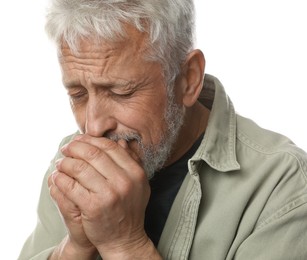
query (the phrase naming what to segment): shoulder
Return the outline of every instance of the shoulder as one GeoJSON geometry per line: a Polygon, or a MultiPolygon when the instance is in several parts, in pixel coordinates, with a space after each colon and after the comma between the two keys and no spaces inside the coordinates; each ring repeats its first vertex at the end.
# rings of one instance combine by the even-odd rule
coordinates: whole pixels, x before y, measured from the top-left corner
{"type": "Polygon", "coordinates": [[[276,220],[283,217],[293,210],[298,209],[307,203],[307,156],[305,152],[294,144],[290,139],[282,135],[262,128],[252,121],[238,115],[237,120],[237,152],[238,160],[241,166],[242,172],[252,176],[256,178],[261,176],[259,184],[259,189],[263,194],[266,193],[265,205],[258,220],[258,227],[264,226],[271,221],[276,220]]]}
{"type": "Polygon", "coordinates": [[[263,128],[258,125],[253,121],[243,117],[237,114],[237,149],[240,153],[240,148],[245,150],[245,152],[249,151],[254,154],[260,156],[262,160],[266,157],[269,159],[274,157],[278,157],[280,159],[287,157],[289,158],[289,162],[284,160],[281,162],[285,164],[289,163],[292,164],[297,163],[307,178],[307,156],[306,152],[301,149],[294,144],[289,138],[283,135],[263,128]]]}

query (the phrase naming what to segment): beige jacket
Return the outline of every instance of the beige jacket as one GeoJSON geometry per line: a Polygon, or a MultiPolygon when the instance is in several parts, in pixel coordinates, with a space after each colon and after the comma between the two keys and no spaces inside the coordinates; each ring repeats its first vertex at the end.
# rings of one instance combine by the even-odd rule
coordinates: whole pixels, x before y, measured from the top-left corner
{"type": "MultiPolygon", "coordinates": [[[[173,204],[161,237],[158,248],[164,259],[218,260],[229,259],[246,260],[250,259],[269,260],[307,260],[307,158],[306,154],[285,137],[263,129],[250,120],[236,114],[232,103],[226,94],[220,82],[212,76],[206,74],[204,88],[200,101],[211,109],[210,118],[203,141],[195,154],[189,161],[189,173],[186,177],[173,204]]],[[[54,161],[62,155],[58,152],[45,176],[41,193],[38,210],[38,220],[36,228],[25,244],[19,258],[21,260],[37,259],[45,260],[66,234],[66,230],[56,207],[50,197],[47,185],[47,177],[54,169],[54,161]]],[[[61,146],[69,141],[71,136],[62,141],[61,146]]]]}

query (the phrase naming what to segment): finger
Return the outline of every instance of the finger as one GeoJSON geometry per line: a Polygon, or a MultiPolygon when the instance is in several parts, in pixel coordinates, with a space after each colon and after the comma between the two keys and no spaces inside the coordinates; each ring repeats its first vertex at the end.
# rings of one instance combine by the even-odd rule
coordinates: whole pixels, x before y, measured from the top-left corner
{"type": "MultiPolygon", "coordinates": [[[[105,151],[91,144],[83,142],[77,141],[73,141],[69,143],[69,144],[62,148],[62,153],[66,156],[77,159],[83,160],[89,164],[98,172],[104,177],[108,179],[114,178],[114,174],[120,171],[121,169],[112,159],[105,151]]],[[[115,142],[110,145],[117,145],[115,142]]],[[[105,149],[111,149],[110,147],[105,149]]]]}
{"type": "Polygon", "coordinates": [[[86,139],[79,140],[75,140],[71,142],[62,148],[63,155],[84,160],[90,164],[107,179],[111,179],[114,178],[114,174],[118,174],[123,173],[131,175],[133,177],[136,173],[137,175],[143,171],[142,167],[134,160],[126,150],[115,142],[106,138],[99,138],[99,147],[92,144],[93,143],[98,144],[97,140],[94,142],[91,138],[87,137],[86,139]],[[87,142],[84,140],[92,140],[91,143],[87,142]]]}
{"type": "Polygon", "coordinates": [[[50,195],[57,205],[65,220],[66,219],[72,219],[72,218],[80,216],[80,211],[75,203],[74,203],[66,197],[65,196],[53,182],[52,178],[53,178],[51,174],[48,179],[48,183],[50,195]]]}
{"type": "Polygon", "coordinates": [[[102,188],[105,184],[105,177],[101,174],[94,168],[88,163],[86,161],[69,157],[64,157],[64,158],[57,161],[56,166],[57,170],[64,173],[74,179],[78,181],[78,183],[88,190],[95,193],[101,191],[102,188]]]}
{"type": "Polygon", "coordinates": [[[120,139],[117,143],[128,152],[131,157],[137,162],[140,164],[142,163],[141,159],[140,158],[129,146],[128,142],[126,140],[122,139],[120,139]]]}
{"type": "MultiPolygon", "coordinates": [[[[131,188],[134,187],[133,189],[138,189],[138,187],[142,189],[147,185],[148,179],[143,168],[141,164],[140,158],[130,149],[127,141],[123,139],[119,139],[114,149],[106,149],[105,151],[110,157],[121,169],[116,172],[118,174],[112,174],[112,181],[115,187],[118,187],[124,194],[129,193],[131,188]]],[[[89,136],[85,136],[85,140],[94,145],[104,149],[105,142],[101,142],[103,141],[115,143],[111,140],[101,140],[101,138],[97,138],[89,136]]]]}
{"type": "Polygon", "coordinates": [[[50,190],[51,196],[55,198],[58,203],[61,202],[66,199],[70,200],[71,202],[79,207],[81,207],[90,203],[90,191],[84,187],[77,181],[64,173],[57,171],[56,170],[53,174],[52,179],[53,185],[51,185],[50,190]]]}
{"type": "Polygon", "coordinates": [[[132,146],[132,141],[128,142],[128,141],[124,139],[120,139],[116,142],[107,138],[99,138],[90,136],[90,135],[85,134],[83,135],[79,135],[75,137],[75,141],[76,140],[94,145],[103,150],[108,150],[109,146],[108,142],[116,143],[121,147],[136,161],[140,164],[141,164],[141,160],[139,156],[133,150],[130,146],[132,146]],[[106,147],[107,144],[107,149],[106,147]]]}
{"type": "Polygon", "coordinates": [[[126,140],[120,139],[117,143],[123,148],[126,150],[130,149],[129,148],[128,144],[126,140]]]}

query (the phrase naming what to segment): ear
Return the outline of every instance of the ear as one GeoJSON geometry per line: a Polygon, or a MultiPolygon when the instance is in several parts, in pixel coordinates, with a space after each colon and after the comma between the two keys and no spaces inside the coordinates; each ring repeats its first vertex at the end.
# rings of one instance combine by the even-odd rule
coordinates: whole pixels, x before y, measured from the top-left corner
{"type": "Polygon", "coordinates": [[[185,107],[189,107],[193,106],[197,100],[202,89],[203,85],[204,74],[205,64],[205,59],[203,54],[200,50],[196,49],[189,53],[183,66],[182,73],[181,92],[182,90],[182,101],[185,107]]]}

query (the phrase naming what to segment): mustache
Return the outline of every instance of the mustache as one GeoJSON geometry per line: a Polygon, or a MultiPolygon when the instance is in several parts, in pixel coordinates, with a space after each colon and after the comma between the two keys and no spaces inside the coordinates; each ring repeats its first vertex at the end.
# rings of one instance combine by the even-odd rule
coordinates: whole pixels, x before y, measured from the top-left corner
{"type": "Polygon", "coordinates": [[[124,140],[128,142],[131,141],[137,141],[138,144],[142,144],[142,139],[140,135],[136,133],[109,133],[104,136],[105,137],[111,140],[116,142],[120,140],[124,140]]]}

